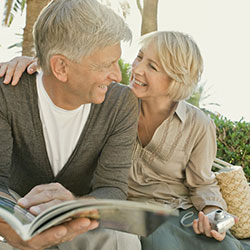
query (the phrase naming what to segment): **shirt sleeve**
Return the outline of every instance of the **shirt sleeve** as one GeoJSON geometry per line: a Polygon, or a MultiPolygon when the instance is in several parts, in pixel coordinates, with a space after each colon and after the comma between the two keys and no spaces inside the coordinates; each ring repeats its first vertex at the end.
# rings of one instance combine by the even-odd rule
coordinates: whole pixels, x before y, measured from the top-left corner
{"type": "Polygon", "coordinates": [[[214,122],[210,118],[208,122],[207,120],[198,130],[196,143],[192,151],[188,164],[186,168],[186,184],[190,191],[190,197],[195,207],[198,211],[202,210],[206,206],[217,206],[223,209],[226,209],[226,204],[222,197],[214,174],[212,171],[212,164],[216,156],[217,147],[216,142],[216,131],[214,122]]]}
{"type": "MultiPolygon", "coordinates": [[[[13,144],[13,140],[11,131],[11,127],[9,121],[7,113],[7,107],[6,102],[2,88],[0,88],[0,191],[7,193],[9,193],[8,190],[8,181],[10,173],[11,163],[12,152],[13,144]]],[[[2,80],[1,78],[0,80],[0,84],[3,85],[2,80]]]]}

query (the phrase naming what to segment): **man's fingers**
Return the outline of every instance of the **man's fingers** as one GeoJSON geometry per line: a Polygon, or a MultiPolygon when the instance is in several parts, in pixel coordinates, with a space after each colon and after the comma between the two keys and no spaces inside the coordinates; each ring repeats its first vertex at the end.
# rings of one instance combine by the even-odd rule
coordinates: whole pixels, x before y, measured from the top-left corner
{"type": "Polygon", "coordinates": [[[44,203],[38,204],[40,205],[31,206],[29,209],[29,210],[32,214],[37,215],[39,214],[50,207],[51,207],[62,202],[61,200],[52,200],[52,201],[44,203]]]}
{"type": "Polygon", "coordinates": [[[92,221],[86,218],[79,218],[72,220],[51,228],[47,230],[36,236],[26,243],[31,247],[35,247],[40,246],[41,249],[55,245],[74,239],[75,237],[79,235],[95,228],[99,225],[97,221],[92,221]]]}
{"type": "Polygon", "coordinates": [[[97,221],[88,219],[89,218],[77,218],[75,219],[74,219],[64,223],[63,225],[67,228],[67,234],[64,238],[63,241],[67,241],[71,240],[77,236],[77,235],[88,232],[90,230],[92,230],[98,227],[99,225],[99,223],[97,221]]]}
{"type": "Polygon", "coordinates": [[[30,247],[32,249],[42,249],[50,247],[54,245],[57,245],[61,243],[66,235],[67,235],[67,228],[64,226],[60,225],[51,228],[45,231],[34,237],[30,240],[26,242],[26,245],[30,247]]]}
{"type": "MultiPolygon", "coordinates": [[[[24,197],[18,200],[18,204],[26,208],[29,208],[33,206],[39,205],[43,203],[47,203],[54,200],[60,201],[73,200],[74,198],[73,194],[62,186],[61,184],[57,183],[53,183],[49,184],[39,185],[34,188],[24,197]]],[[[55,204],[58,203],[57,201],[55,204]]]]}

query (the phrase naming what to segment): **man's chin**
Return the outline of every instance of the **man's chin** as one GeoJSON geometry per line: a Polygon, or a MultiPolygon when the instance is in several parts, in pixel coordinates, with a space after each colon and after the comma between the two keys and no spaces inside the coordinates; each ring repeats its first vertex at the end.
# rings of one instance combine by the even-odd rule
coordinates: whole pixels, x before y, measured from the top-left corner
{"type": "Polygon", "coordinates": [[[95,104],[100,104],[104,102],[105,100],[105,95],[103,95],[103,97],[100,96],[96,98],[91,102],[95,104]]]}

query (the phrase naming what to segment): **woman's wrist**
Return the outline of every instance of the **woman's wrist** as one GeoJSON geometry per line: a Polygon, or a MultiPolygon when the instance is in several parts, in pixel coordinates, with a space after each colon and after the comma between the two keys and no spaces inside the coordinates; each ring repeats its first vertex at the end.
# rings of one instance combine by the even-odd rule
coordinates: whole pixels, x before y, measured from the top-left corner
{"type": "Polygon", "coordinates": [[[220,207],[214,206],[207,206],[203,208],[202,211],[205,215],[209,213],[218,209],[222,209],[220,207]]]}

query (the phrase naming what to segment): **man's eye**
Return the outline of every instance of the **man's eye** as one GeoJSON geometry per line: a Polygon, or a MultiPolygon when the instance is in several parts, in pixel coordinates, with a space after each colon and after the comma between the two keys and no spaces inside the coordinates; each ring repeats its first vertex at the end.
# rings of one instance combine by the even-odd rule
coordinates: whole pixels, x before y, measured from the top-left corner
{"type": "Polygon", "coordinates": [[[111,64],[106,64],[108,65],[104,65],[104,68],[109,68],[113,65],[111,64]]]}

